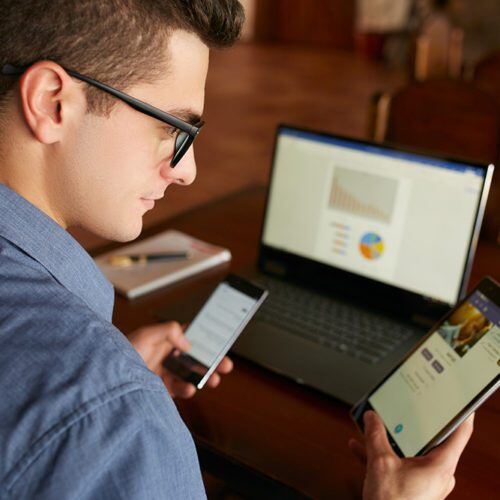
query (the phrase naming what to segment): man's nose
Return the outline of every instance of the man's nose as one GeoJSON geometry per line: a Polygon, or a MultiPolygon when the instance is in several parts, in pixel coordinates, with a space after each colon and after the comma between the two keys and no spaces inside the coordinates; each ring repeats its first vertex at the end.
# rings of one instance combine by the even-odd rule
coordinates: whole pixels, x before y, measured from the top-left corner
{"type": "Polygon", "coordinates": [[[189,185],[193,183],[196,177],[197,171],[193,147],[191,146],[179,162],[174,168],[171,168],[170,163],[166,164],[162,168],[161,175],[168,181],[182,185],[189,185]]]}

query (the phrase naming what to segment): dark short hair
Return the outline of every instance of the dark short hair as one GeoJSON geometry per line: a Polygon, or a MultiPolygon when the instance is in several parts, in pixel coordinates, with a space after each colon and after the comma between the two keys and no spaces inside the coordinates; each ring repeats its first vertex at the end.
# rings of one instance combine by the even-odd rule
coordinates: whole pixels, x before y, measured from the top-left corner
{"type": "MultiPolygon", "coordinates": [[[[231,45],[239,37],[244,19],[243,9],[238,0],[0,0],[0,67],[7,63],[23,66],[42,60],[50,60],[124,90],[140,82],[153,82],[169,69],[165,65],[165,52],[170,34],[179,29],[195,34],[209,47],[222,47],[231,45]]],[[[108,114],[115,102],[105,93],[91,87],[86,88],[88,111],[98,114],[108,114]]],[[[0,76],[0,108],[11,93],[17,80],[12,77],[0,76]]]]}

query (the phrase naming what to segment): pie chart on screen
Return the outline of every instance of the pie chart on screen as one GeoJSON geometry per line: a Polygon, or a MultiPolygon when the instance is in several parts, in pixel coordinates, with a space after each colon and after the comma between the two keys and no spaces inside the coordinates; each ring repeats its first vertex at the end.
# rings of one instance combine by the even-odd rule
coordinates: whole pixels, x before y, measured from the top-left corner
{"type": "Polygon", "coordinates": [[[384,248],[384,244],[382,238],[376,233],[369,232],[364,234],[360,241],[359,248],[361,252],[364,257],[370,260],[374,260],[379,258],[383,254],[384,248]]]}

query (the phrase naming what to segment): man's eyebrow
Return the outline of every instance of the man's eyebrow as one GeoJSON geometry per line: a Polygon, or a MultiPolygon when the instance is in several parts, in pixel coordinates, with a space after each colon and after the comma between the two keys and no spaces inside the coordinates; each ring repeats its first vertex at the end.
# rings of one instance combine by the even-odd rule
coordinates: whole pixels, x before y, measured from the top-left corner
{"type": "Polygon", "coordinates": [[[178,118],[191,124],[192,125],[196,125],[202,121],[202,116],[198,113],[197,113],[190,109],[183,108],[170,110],[167,112],[178,118]]]}

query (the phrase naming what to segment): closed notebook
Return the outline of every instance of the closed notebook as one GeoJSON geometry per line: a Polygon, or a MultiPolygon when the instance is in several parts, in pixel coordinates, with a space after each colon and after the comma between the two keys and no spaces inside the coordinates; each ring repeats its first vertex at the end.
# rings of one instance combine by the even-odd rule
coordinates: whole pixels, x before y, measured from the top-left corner
{"type": "Polygon", "coordinates": [[[99,256],[94,260],[119,293],[129,298],[134,298],[144,294],[188,277],[231,260],[231,252],[224,248],[212,245],[175,230],[169,230],[154,236],[126,246],[99,256]],[[184,251],[188,253],[188,259],[168,261],[151,261],[143,264],[135,263],[127,267],[114,266],[110,262],[111,256],[154,254],[184,251]]]}

